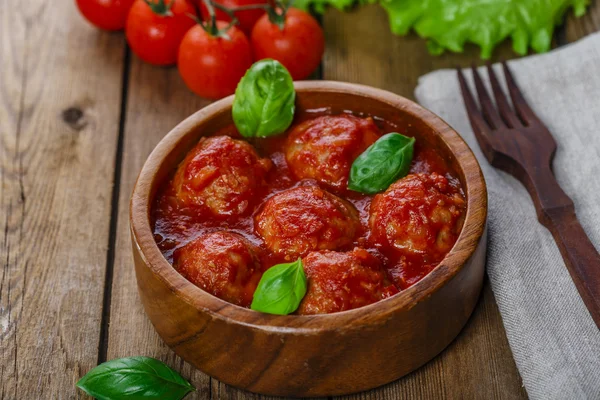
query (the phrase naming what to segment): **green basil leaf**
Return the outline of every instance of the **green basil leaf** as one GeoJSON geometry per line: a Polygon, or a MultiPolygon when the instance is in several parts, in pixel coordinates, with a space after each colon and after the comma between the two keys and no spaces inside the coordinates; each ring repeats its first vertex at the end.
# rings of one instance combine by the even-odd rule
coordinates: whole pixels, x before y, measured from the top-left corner
{"type": "Polygon", "coordinates": [[[235,94],[232,111],[234,123],[242,136],[247,137],[264,137],[276,135],[285,131],[292,124],[295,108],[295,92],[292,77],[282,64],[272,59],[264,59],[253,64],[238,84],[235,94]]]}
{"type": "Polygon", "coordinates": [[[380,138],[366,150],[353,162],[350,173],[348,188],[355,191],[370,194],[378,193],[385,190],[398,179],[405,176],[408,173],[413,156],[415,139],[396,133],[389,133],[380,138]]]}
{"type": "Polygon", "coordinates": [[[89,395],[100,400],[145,400],[149,399],[178,400],[182,398],[188,393],[196,389],[175,371],[159,360],[147,357],[128,357],[113,360],[103,363],[94,368],[78,381],[76,385],[89,395]]]}
{"type": "Polygon", "coordinates": [[[271,314],[286,315],[295,311],[299,306],[301,301],[305,295],[307,290],[307,279],[303,267],[302,260],[299,259],[294,262],[290,263],[279,264],[268,269],[263,275],[254,294],[251,309],[262,312],[271,314]]]}

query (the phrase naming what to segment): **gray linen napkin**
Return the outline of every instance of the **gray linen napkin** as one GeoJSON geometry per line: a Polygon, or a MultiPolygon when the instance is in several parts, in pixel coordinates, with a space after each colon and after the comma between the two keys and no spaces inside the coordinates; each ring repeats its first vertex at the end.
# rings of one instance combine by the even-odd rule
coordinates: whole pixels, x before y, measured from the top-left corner
{"type": "MultiPolygon", "coordinates": [[[[421,104],[443,118],[460,133],[474,151],[484,172],[489,192],[489,244],[487,270],[515,360],[530,399],[600,399],[600,334],[577,292],[551,234],[537,221],[534,207],[526,190],[516,179],[491,167],[481,152],[468,121],[454,70],[440,70],[421,77],[415,96],[421,104]]],[[[594,34],[574,44],[547,54],[527,57],[509,64],[528,102],[554,135],[559,148],[554,163],[555,174],[564,191],[574,200],[579,221],[598,250],[600,243],[600,34],[594,34]]]]}

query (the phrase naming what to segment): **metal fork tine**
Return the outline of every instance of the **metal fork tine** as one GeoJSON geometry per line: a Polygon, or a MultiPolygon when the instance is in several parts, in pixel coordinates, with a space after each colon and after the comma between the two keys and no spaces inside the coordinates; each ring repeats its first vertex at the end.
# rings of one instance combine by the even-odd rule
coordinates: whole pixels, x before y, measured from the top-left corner
{"type": "Polygon", "coordinates": [[[492,151],[491,150],[490,138],[488,137],[490,128],[485,121],[478,108],[474,98],[470,90],[463,74],[461,68],[457,68],[457,73],[462,95],[467,113],[476,138],[484,152],[492,151]]]}
{"type": "Polygon", "coordinates": [[[492,129],[498,129],[505,126],[504,122],[501,119],[497,112],[479,75],[475,66],[473,66],[472,69],[473,77],[480,102],[483,115],[492,129]]]}
{"type": "Polygon", "coordinates": [[[487,62],[487,69],[492,88],[498,109],[501,116],[504,121],[509,128],[512,128],[522,126],[521,122],[518,117],[511,108],[505,95],[500,86],[499,82],[491,64],[492,63],[487,62]]]}
{"type": "Polygon", "coordinates": [[[507,84],[512,101],[515,109],[522,121],[528,125],[534,122],[539,122],[539,120],[535,114],[531,109],[524,98],[506,62],[502,62],[502,64],[507,84]]]}

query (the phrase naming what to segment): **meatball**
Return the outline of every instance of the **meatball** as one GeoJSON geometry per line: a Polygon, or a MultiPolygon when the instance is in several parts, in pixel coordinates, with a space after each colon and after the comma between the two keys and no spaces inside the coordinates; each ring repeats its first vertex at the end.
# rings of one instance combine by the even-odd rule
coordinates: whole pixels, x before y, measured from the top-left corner
{"type": "Polygon", "coordinates": [[[303,266],[308,279],[307,292],[297,311],[298,314],[318,314],[339,312],[365,306],[398,293],[396,287],[391,284],[387,277],[380,260],[363,248],[356,248],[352,251],[344,253],[332,251],[311,252],[303,260],[303,266]]]}
{"type": "Polygon", "coordinates": [[[173,185],[178,201],[185,206],[198,206],[208,211],[215,216],[227,217],[242,214],[251,209],[257,194],[265,184],[265,177],[272,165],[269,159],[259,157],[251,145],[241,140],[235,140],[228,136],[215,136],[217,137],[202,138],[196,147],[190,151],[179,167],[173,180],[173,185]]]}
{"type": "Polygon", "coordinates": [[[436,173],[427,174],[421,173],[408,175],[390,186],[384,193],[375,196],[371,205],[369,223],[371,230],[370,240],[384,250],[391,250],[400,256],[400,266],[418,258],[418,264],[431,266],[441,261],[457,240],[462,224],[465,207],[465,200],[458,186],[450,183],[447,178],[436,173]]]}
{"type": "Polygon", "coordinates": [[[322,116],[299,124],[289,133],[285,150],[287,163],[294,174],[300,179],[314,179],[326,185],[335,190],[346,190],[351,166],[355,159],[380,137],[379,130],[371,118],[362,119],[348,114],[334,116],[322,116]]]}
{"type": "Polygon", "coordinates": [[[254,292],[262,275],[262,270],[258,256],[258,249],[246,239],[236,233],[220,231],[214,233],[204,234],[176,251],[174,255],[174,267],[181,275],[200,288],[213,295],[229,302],[246,308],[251,304],[254,292]]]}
{"type": "Polygon", "coordinates": [[[255,217],[255,230],[264,240],[266,247],[283,260],[291,261],[305,255],[310,251],[314,250],[337,249],[351,244],[360,225],[358,213],[352,204],[326,191],[314,186],[301,186],[280,192],[266,201],[260,211],[255,217]]]}

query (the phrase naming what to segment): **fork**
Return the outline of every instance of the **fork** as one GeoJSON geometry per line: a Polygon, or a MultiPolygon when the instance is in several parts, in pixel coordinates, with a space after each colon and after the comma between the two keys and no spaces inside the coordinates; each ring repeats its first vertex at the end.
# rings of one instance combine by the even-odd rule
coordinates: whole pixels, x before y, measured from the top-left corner
{"type": "Polygon", "coordinates": [[[552,171],[552,163],[557,147],[556,143],[550,132],[528,105],[506,63],[502,62],[502,66],[513,107],[509,104],[491,64],[487,63],[487,70],[496,104],[494,105],[475,66],[471,67],[480,105],[479,109],[462,72],[458,69],[458,77],[464,102],[470,122],[479,145],[491,165],[508,173],[518,179],[527,189],[533,201],[539,222],[551,232],[579,293],[598,328],[600,328],[600,256],[577,219],[573,202],[559,185],[552,171]]]}

